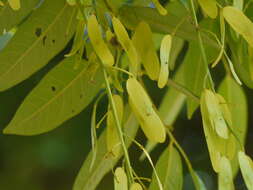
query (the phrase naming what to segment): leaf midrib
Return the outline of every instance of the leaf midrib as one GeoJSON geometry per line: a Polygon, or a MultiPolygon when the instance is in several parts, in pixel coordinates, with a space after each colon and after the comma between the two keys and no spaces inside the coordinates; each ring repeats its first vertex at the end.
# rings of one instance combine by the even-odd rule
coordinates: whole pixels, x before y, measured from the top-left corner
{"type": "Polygon", "coordinates": [[[43,38],[43,37],[47,35],[50,30],[55,24],[63,13],[64,13],[65,8],[69,6],[67,4],[66,2],[62,9],[56,16],[54,20],[51,24],[48,25],[48,27],[42,35],[36,39],[32,45],[20,56],[17,60],[5,73],[0,76],[0,80],[2,78],[9,73],[10,73],[13,68],[22,61],[23,58],[31,52],[29,51],[32,51],[35,45],[36,46],[43,38]]]}

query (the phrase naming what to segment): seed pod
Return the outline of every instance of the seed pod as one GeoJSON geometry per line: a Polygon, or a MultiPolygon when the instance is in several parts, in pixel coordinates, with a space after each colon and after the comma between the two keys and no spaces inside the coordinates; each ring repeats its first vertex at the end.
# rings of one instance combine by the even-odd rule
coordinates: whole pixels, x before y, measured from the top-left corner
{"type": "Polygon", "coordinates": [[[170,55],[171,47],[172,43],[172,39],[171,35],[165,35],[161,43],[160,53],[161,67],[158,83],[158,87],[161,88],[163,88],[167,83],[169,75],[169,66],[168,66],[170,55]]]}
{"type": "Polygon", "coordinates": [[[242,35],[244,39],[248,42],[251,47],[253,47],[253,24],[251,20],[246,16],[245,17],[244,13],[240,10],[231,6],[228,6],[223,9],[223,13],[224,17],[231,27],[238,33],[242,35]]]}
{"type": "Polygon", "coordinates": [[[119,167],[115,170],[114,183],[114,190],[128,190],[128,184],[127,177],[124,170],[122,169],[124,168],[119,167]]]}
{"type": "Polygon", "coordinates": [[[130,39],[126,30],[122,23],[121,24],[120,20],[115,17],[113,17],[112,21],[114,30],[118,40],[121,45],[126,52],[130,60],[131,64],[131,69],[134,74],[136,74],[138,69],[138,64],[139,60],[138,59],[138,55],[136,50],[131,40],[130,39]]]}
{"type": "MultiPolygon", "coordinates": [[[[120,138],[119,139],[116,123],[111,109],[109,107],[107,118],[107,125],[106,129],[107,139],[107,150],[113,154],[113,156],[118,157],[120,153],[121,149],[120,138]]],[[[115,104],[118,116],[119,121],[122,123],[123,115],[123,111],[124,107],[122,98],[118,95],[113,95],[113,100],[115,104]]]]}
{"type": "Polygon", "coordinates": [[[219,190],[234,190],[233,177],[231,165],[229,160],[224,156],[220,159],[220,171],[218,177],[218,182],[219,190]]]}
{"type": "Polygon", "coordinates": [[[149,140],[156,142],[160,142],[160,143],[164,142],[166,137],[165,128],[161,120],[153,107],[153,105],[149,97],[142,86],[141,85],[135,78],[129,78],[127,82],[127,91],[129,95],[129,102],[132,109],[143,131],[149,140]]]}
{"type": "Polygon", "coordinates": [[[245,182],[248,189],[251,190],[253,189],[253,163],[249,156],[247,156],[244,152],[240,151],[238,154],[238,158],[240,167],[242,174],[243,177],[245,182]]]}
{"type": "Polygon", "coordinates": [[[204,90],[204,97],[203,95],[205,106],[206,104],[207,112],[209,113],[207,113],[210,120],[212,126],[220,137],[226,139],[228,138],[228,129],[227,125],[223,116],[222,110],[220,105],[219,100],[216,95],[212,91],[208,90],[204,90]]]}
{"type": "Polygon", "coordinates": [[[214,19],[215,18],[217,17],[218,13],[218,9],[216,5],[216,0],[198,0],[199,4],[203,10],[209,17],[214,19]]]}
{"type": "Polygon", "coordinates": [[[143,189],[141,185],[138,183],[134,183],[133,185],[132,183],[130,190],[142,190],[143,189]]]}
{"type": "Polygon", "coordinates": [[[113,56],[104,41],[101,34],[99,25],[98,23],[95,15],[93,15],[89,17],[88,22],[88,34],[92,45],[96,53],[104,65],[111,66],[114,64],[114,60],[113,56]]]}
{"type": "Polygon", "coordinates": [[[20,7],[20,0],[8,0],[9,4],[12,9],[16,11],[20,9],[21,5],[20,7]]]}
{"type": "Polygon", "coordinates": [[[166,15],[167,14],[167,10],[159,3],[159,0],[152,0],[153,3],[161,15],[166,15]]]}
{"type": "Polygon", "coordinates": [[[151,30],[148,24],[144,22],[141,22],[137,27],[135,31],[135,33],[133,37],[133,43],[136,49],[144,67],[146,71],[148,76],[153,80],[157,80],[159,76],[160,67],[159,62],[159,60],[156,51],[153,41],[153,35],[151,30]]]}

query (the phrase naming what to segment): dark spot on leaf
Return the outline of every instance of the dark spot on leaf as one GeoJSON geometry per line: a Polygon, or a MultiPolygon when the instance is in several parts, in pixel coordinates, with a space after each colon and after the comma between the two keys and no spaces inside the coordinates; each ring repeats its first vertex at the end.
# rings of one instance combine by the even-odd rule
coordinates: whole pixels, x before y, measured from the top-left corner
{"type": "Polygon", "coordinates": [[[56,91],[56,87],[54,86],[52,86],[51,89],[52,91],[56,91]]]}
{"type": "Polygon", "coordinates": [[[52,41],[53,45],[55,43],[55,39],[53,39],[52,41]]]}
{"type": "Polygon", "coordinates": [[[80,94],[80,99],[84,98],[83,97],[83,94],[80,94]]]}
{"type": "Polygon", "coordinates": [[[46,42],[47,37],[48,36],[44,36],[42,40],[42,41],[44,47],[46,42]]]}
{"type": "Polygon", "coordinates": [[[39,37],[40,37],[42,33],[42,29],[40,28],[36,28],[35,33],[36,36],[39,37]]]}
{"type": "Polygon", "coordinates": [[[72,110],[72,113],[76,112],[74,111],[76,110],[72,110]]]}

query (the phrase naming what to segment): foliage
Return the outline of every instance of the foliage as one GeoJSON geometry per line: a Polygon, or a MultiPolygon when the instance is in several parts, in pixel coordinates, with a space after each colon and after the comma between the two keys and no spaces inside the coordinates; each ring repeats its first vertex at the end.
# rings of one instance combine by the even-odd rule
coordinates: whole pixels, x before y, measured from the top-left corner
{"type": "Polygon", "coordinates": [[[243,178],[248,189],[253,189],[253,178],[252,159],[247,155],[244,147],[248,123],[248,104],[245,88],[253,89],[253,0],[180,0],[163,1],[163,5],[157,0],[42,0],[0,0],[0,91],[6,91],[23,82],[43,68],[68,46],[72,46],[57,65],[52,68],[24,99],[12,119],[2,133],[28,136],[41,134],[52,130],[79,113],[89,105],[93,105],[92,121],[90,125],[92,147],[79,172],[73,186],[73,190],[95,189],[107,173],[113,171],[114,190],[129,189],[133,190],[148,189],[169,189],[182,190],[185,178],[184,173],[191,175],[195,189],[206,189],[205,184],[192,165],[187,155],[175,137],[177,129],[173,127],[186,102],[188,120],[192,119],[200,107],[205,139],[213,171],[217,176],[218,190],[237,189],[233,182],[240,168],[243,178]],[[132,162],[133,158],[129,149],[130,145],[135,146],[143,152],[140,160],[147,159],[153,170],[151,179],[139,176],[132,162]],[[108,100],[107,111],[103,116],[98,118],[97,108],[105,94],[108,100]],[[161,143],[167,145],[156,163],[150,155],[155,146],[162,147],[161,143]],[[149,89],[165,91],[164,97],[159,98],[160,105],[154,101],[149,93],[149,89]],[[139,141],[137,134],[138,125],[148,140],[145,149],[139,141]],[[97,135],[97,130],[102,124],[106,119],[106,129],[97,135]],[[215,75],[222,72],[222,77],[215,75]],[[182,170],[185,165],[188,171],[182,170]]]}

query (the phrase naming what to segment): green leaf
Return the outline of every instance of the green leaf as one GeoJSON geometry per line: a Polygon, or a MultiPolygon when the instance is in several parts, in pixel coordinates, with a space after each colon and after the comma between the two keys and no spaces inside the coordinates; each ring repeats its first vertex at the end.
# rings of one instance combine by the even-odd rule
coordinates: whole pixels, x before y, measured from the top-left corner
{"type": "Polygon", "coordinates": [[[119,167],[115,170],[114,183],[114,189],[117,190],[128,190],[128,183],[126,174],[123,168],[119,167]]]}
{"type": "Polygon", "coordinates": [[[220,171],[218,177],[218,184],[219,190],[234,190],[233,178],[231,166],[229,159],[224,156],[220,159],[220,171]]]}
{"type": "Polygon", "coordinates": [[[21,3],[21,7],[18,11],[14,11],[10,6],[9,3],[6,2],[2,8],[0,5],[0,34],[2,34],[4,30],[8,31],[17,25],[20,24],[23,19],[29,15],[35,7],[35,6],[39,4],[40,0],[22,0],[21,3]]]}
{"type": "MultiPolygon", "coordinates": [[[[98,140],[97,147],[98,147],[96,159],[92,170],[90,172],[89,170],[92,159],[92,152],[89,153],[86,160],[84,162],[75,181],[73,188],[73,190],[88,190],[86,189],[92,190],[96,189],[96,187],[105,175],[105,174],[109,172],[118,161],[123,154],[121,151],[119,157],[116,158],[111,155],[107,150],[106,141],[106,133],[104,130],[98,140]]],[[[138,127],[137,128],[138,125],[136,120],[133,114],[131,113],[127,118],[127,120],[123,128],[124,129],[124,133],[131,138],[134,138],[136,134],[138,127]]],[[[131,142],[128,137],[127,139],[126,137],[126,146],[129,147],[131,143],[131,142]]]]}
{"type": "MultiPolygon", "coordinates": [[[[164,189],[166,189],[181,190],[183,185],[183,176],[182,161],[180,156],[177,150],[173,147],[172,143],[168,148],[166,148],[162,155],[160,157],[155,167],[162,184],[164,189]]],[[[150,185],[149,190],[158,190],[159,188],[156,180],[154,175],[153,175],[151,184],[150,185]]]]}
{"type": "Polygon", "coordinates": [[[232,124],[231,128],[239,139],[237,139],[233,136],[230,137],[226,146],[228,151],[227,151],[230,155],[231,156],[226,155],[230,158],[233,172],[234,176],[237,173],[238,169],[238,162],[236,152],[237,152],[241,149],[240,144],[236,141],[239,140],[242,145],[244,145],[247,131],[248,121],[248,113],[247,102],[245,93],[241,87],[229,76],[227,76],[222,82],[219,87],[218,90],[219,94],[223,96],[227,103],[230,111],[231,112],[232,124]],[[231,141],[234,141],[235,145],[235,147],[231,145],[231,141]]]}
{"type": "Polygon", "coordinates": [[[245,154],[244,152],[240,151],[238,154],[238,159],[240,164],[240,168],[245,182],[248,189],[251,190],[253,189],[253,162],[250,157],[245,154]]]}
{"type": "MultiPolygon", "coordinates": [[[[181,17],[177,16],[171,12],[165,16],[160,15],[155,9],[146,7],[139,7],[123,5],[120,10],[119,15],[123,24],[129,28],[130,29],[135,29],[140,22],[143,21],[150,25],[152,31],[157,33],[170,34],[174,32],[175,32],[175,28],[177,28],[175,35],[183,39],[190,41],[197,41],[198,39],[196,29],[189,19],[188,20],[189,15],[181,17]]],[[[205,35],[203,35],[203,41],[208,44],[212,46],[217,47],[217,46],[216,42],[205,35]]]]}
{"type": "Polygon", "coordinates": [[[19,28],[14,36],[7,45],[0,53],[1,66],[0,69],[0,91],[6,90],[24,80],[48,63],[49,60],[55,56],[58,52],[62,50],[73,35],[76,23],[75,14],[76,10],[68,5],[64,0],[53,1],[49,0],[45,0],[43,4],[35,11],[32,14],[19,28]]]}
{"type": "Polygon", "coordinates": [[[74,56],[70,58],[67,58],[49,72],[24,100],[14,117],[8,126],[4,129],[4,133],[23,135],[35,135],[50,131],[80,112],[91,102],[94,97],[100,90],[103,79],[100,68],[99,68],[98,64],[92,63],[89,66],[87,62],[83,62],[77,69],[74,69],[74,56]]]}
{"type": "MultiPolygon", "coordinates": [[[[199,47],[197,43],[191,43],[190,46],[183,63],[185,65],[184,72],[185,82],[185,86],[189,89],[195,94],[199,96],[200,96],[201,93],[204,87],[205,78],[206,74],[205,64],[203,62],[199,47]]],[[[198,108],[199,104],[195,101],[189,98],[187,100],[187,115],[189,119],[190,119],[197,108],[198,108]]]]}

